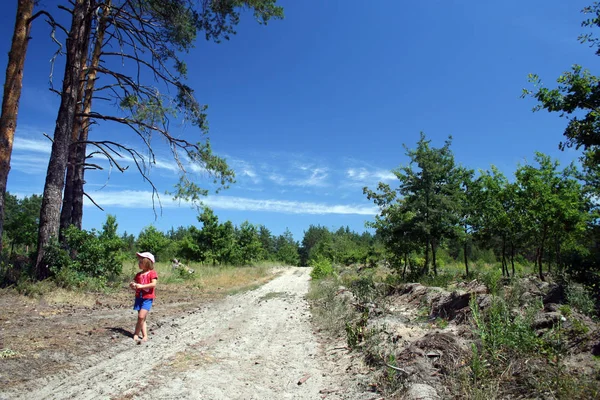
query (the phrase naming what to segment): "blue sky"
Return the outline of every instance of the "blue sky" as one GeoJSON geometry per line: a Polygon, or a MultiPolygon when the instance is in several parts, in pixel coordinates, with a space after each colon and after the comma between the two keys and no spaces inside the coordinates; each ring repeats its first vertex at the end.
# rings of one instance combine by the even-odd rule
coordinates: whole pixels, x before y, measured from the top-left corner
{"type": "MultiPolygon", "coordinates": [[[[391,170],[407,163],[403,143],[413,148],[422,130],[439,147],[450,134],[456,161],[473,169],[487,169],[492,163],[511,176],[519,163],[531,161],[536,150],[549,154],[565,164],[577,158],[577,151],[558,151],[566,121],[545,112],[532,113],[533,100],[519,98],[529,73],[538,73],[550,87],[561,72],[577,62],[591,69],[597,60],[590,48],[577,42],[585,0],[545,0],[490,2],[459,0],[408,2],[396,0],[359,1],[355,0],[284,0],[286,18],[261,27],[247,14],[231,40],[217,45],[200,40],[187,56],[189,82],[200,102],[208,104],[211,143],[215,152],[226,158],[237,173],[237,184],[205,200],[222,221],[229,220],[238,225],[245,221],[266,226],[277,236],[289,228],[297,241],[311,224],[336,228],[347,225],[359,233],[378,210],[362,195],[362,186],[375,187],[380,180],[395,185],[391,170]]],[[[162,207],[155,219],[149,188],[133,167],[124,173],[109,170],[88,172],[86,190],[106,211],[97,210],[90,202],[85,206],[83,223],[85,229],[100,228],[108,213],[116,215],[120,231],[136,234],[151,223],[161,230],[197,224],[196,211],[187,204],[173,203],[164,192],[172,189],[177,174],[168,152],[157,139],[153,144],[160,162],[149,173],[161,193],[162,207]]],[[[40,20],[34,26],[24,76],[24,86],[7,190],[20,196],[42,192],[51,144],[42,133],[52,134],[59,100],[48,90],[49,62],[54,50],[45,23],[40,20]]],[[[16,2],[9,2],[0,16],[0,66],[5,66],[13,27],[16,2]]],[[[117,126],[106,124],[93,127],[92,138],[113,138],[134,146],[142,146],[133,134],[117,126]]],[[[195,141],[200,139],[198,131],[174,124],[173,133],[195,141]]],[[[59,61],[54,71],[54,86],[60,87],[62,72],[59,61]]],[[[55,0],[42,0],[42,5],[56,13],[55,0]]],[[[201,185],[209,180],[201,174],[194,175],[201,185]]]]}

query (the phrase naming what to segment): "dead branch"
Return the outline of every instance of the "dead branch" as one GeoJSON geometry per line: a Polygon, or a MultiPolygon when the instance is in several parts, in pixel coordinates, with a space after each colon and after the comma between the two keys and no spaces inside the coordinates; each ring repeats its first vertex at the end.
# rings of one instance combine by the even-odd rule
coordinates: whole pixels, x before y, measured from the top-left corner
{"type": "Polygon", "coordinates": [[[92,199],[90,195],[88,195],[85,191],[83,194],[98,208],[102,211],[106,211],[92,199]]]}

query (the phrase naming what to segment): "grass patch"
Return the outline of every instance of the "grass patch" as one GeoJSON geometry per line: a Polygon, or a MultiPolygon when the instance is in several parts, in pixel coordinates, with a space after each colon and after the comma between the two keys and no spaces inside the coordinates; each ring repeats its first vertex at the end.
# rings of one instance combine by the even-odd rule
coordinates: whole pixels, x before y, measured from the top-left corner
{"type": "Polygon", "coordinates": [[[169,364],[172,370],[179,372],[183,372],[196,367],[203,365],[210,364],[216,362],[216,358],[212,356],[199,352],[191,351],[189,350],[176,353],[173,359],[169,364]]]}
{"type": "Polygon", "coordinates": [[[22,356],[19,352],[6,348],[2,349],[0,349],[0,359],[18,358],[22,356]]]}
{"type": "Polygon", "coordinates": [[[90,296],[89,293],[85,293],[80,291],[74,291],[61,288],[58,288],[44,295],[44,299],[48,304],[55,305],[63,305],[63,304],[76,306],[87,307],[91,307],[95,304],[96,296],[90,296]]]}
{"type": "Polygon", "coordinates": [[[307,298],[310,304],[314,322],[319,329],[327,333],[332,337],[341,337],[345,335],[347,322],[356,318],[357,314],[350,306],[351,297],[345,295],[341,292],[339,279],[333,276],[325,278],[311,281],[311,283],[307,298]]]}

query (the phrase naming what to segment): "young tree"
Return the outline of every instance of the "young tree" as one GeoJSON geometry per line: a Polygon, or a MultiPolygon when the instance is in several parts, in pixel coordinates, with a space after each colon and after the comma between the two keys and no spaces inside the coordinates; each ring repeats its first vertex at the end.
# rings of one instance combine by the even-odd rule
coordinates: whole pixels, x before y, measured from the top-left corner
{"type": "Polygon", "coordinates": [[[296,266],[300,264],[300,260],[299,249],[298,243],[293,239],[293,236],[290,230],[286,228],[286,231],[282,235],[278,236],[275,242],[276,254],[277,260],[287,265],[296,266]]]}
{"type": "Polygon", "coordinates": [[[38,218],[42,200],[40,196],[36,195],[19,199],[7,192],[6,195],[6,200],[5,233],[11,244],[11,253],[16,247],[25,246],[25,251],[28,252],[30,247],[35,246],[37,237],[38,218]]]}
{"type": "Polygon", "coordinates": [[[165,236],[163,232],[159,231],[155,226],[151,225],[142,230],[138,236],[137,241],[137,251],[147,251],[153,253],[158,261],[160,257],[160,253],[169,246],[169,239],[165,236]]]}
{"type": "Polygon", "coordinates": [[[474,228],[475,203],[476,193],[480,190],[473,178],[475,171],[462,167],[457,167],[456,179],[458,179],[460,187],[456,197],[458,224],[455,235],[463,246],[463,257],[465,268],[465,276],[469,278],[469,266],[468,262],[469,250],[472,240],[474,228]]]}
{"type": "Polygon", "coordinates": [[[575,180],[575,170],[572,166],[558,172],[558,162],[551,160],[549,156],[536,152],[535,160],[539,166],[525,165],[520,167],[516,173],[517,183],[522,193],[524,201],[524,223],[525,233],[535,247],[535,261],[540,279],[544,279],[542,264],[550,241],[554,240],[556,258],[559,263],[562,243],[566,240],[565,235],[579,232],[584,229],[589,218],[588,207],[588,202],[585,197],[580,183],[575,180]]]}
{"type": "Polygon", "coordinates": [[[256,227],[247,221],[244,221],[240,226],[237,232],[237,244],[239,255],[239,259],[238,263],[241,265],[248,265],[255,261],[260,260],[263,253],[262,245],[256,227]]]}

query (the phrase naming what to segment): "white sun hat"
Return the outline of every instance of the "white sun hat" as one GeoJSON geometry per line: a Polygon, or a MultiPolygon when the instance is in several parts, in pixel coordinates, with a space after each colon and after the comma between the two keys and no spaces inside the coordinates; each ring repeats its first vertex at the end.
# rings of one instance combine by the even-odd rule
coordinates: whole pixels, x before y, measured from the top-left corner
{"type": "Polygon", "coordinates": [[[143,252],[141,253],[136,253],[137,256],[142,258],[146,258],[152,261],[153,264],[155,261],[154,255],[152,253],[148,252],[143,252]]]}

